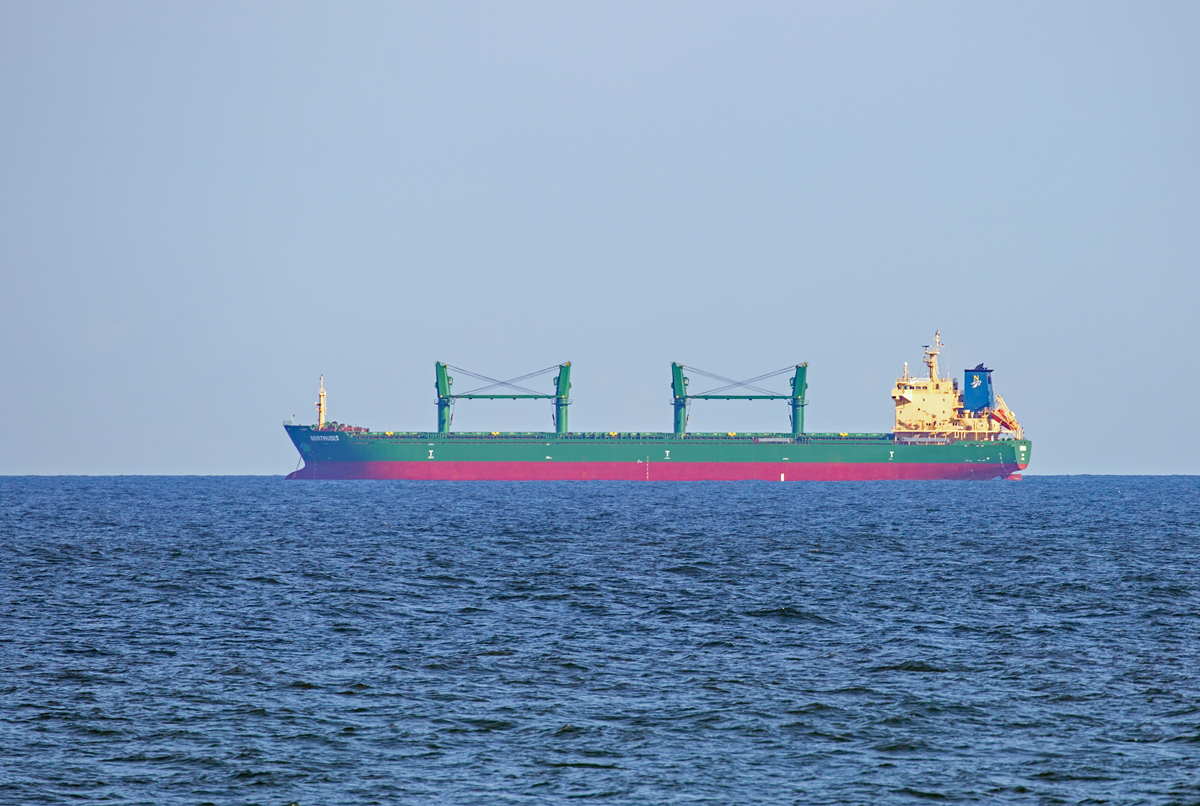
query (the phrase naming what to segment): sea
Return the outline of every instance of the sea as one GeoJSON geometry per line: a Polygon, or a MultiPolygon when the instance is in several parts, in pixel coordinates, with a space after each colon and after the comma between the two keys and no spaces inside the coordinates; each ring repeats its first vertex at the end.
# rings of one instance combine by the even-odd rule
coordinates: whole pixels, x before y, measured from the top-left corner
{"type": "Polygon", "coordinates": [[[7,804],[555,804],[906,804],[911,803],[1200,804],[1200,477],[1028,477],[1018,482],[665,483],[625,482],[290,482],[278,477],[0,477],[0,802],[7,804]]]}

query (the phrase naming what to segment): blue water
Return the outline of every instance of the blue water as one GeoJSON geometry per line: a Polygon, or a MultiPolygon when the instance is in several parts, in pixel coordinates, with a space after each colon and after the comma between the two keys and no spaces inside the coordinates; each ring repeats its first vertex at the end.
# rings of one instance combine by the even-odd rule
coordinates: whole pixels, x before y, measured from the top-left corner
{"type": "Polygon", "coordinates": [[[952,802],[1200,804],[1200,478],[1028,478],[1020,483],[596,483],[285,482],[277,478],[0,478],[0,802],[15,804],[101,802],[168,804],[556,803],[581,798],[607,803],[818,804],[952,802]]]}

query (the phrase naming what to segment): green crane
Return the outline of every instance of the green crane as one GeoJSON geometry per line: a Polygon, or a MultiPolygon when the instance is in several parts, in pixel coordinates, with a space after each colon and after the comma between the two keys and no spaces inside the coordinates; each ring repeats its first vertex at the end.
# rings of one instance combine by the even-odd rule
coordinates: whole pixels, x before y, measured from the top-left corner
{"type": "Polygon", "coordinates": [[[674,435],[681,436],[686,432],[687,408],[690,400],[788,400],[791,412],[791,432],[794,437],[803,434],[803,408],[806,404],[806,383],[807,362],[744,381],[736,381],[689,366],[690,371],[725,382],[726,385],[702,394],[689,395],[687,389],[690,379],[683,375],[684,365],[672,362],[672,387],[674,414],[674,435]],[[793,370],[794,374],[790,381],[792,392],[788,394],[776,394],[752,385],[757,382],[793,370]],[[725,391],[736,387],[750,388],[759,394],[726,394],[725,391]]]}
{"type": "Polygon", "coordinates": [[[795,373],[790,380],[792,392],[789,398],[790,404],[792,433],[793,437],[798,436],[804,433],[804,407],[806,403],[806,396],[807,384],[806,380],[807,368],[807,363],[805,362],[795,367],[795,373]]]}
{"type": "Polygon", "coordinates": [[[449,433],[452,416],[451,410],[453,399],[449,391],[454,380],[448,375],[447,366],[441,362],[435,362],[436,386],[438,397],[437,403],[438,411],[438,433],[449,433]]]}
{"type": "Polygon", "coordinates": [[[674,413],[674,435],[681,436],[686,432],[688,399],[687,389],[690,379],[683,375],[684,366],[673,361],[672,366],[672,389],[674,413]]]}
{"type": "Polygon", "coordinates": [[[554,401],[554,417],[556,429],[556,433],[560,435],[568,433],[568,407],[570,403],[569,392],[571,386],[570,379],[570,361],[559,366],[559,373],[554,379],[555,390],[554,401]]]}
{"type": "Polygon", "coordinates": [[[567,408],[570,404],[570,361],[507,381],[501,381],[440,362],[435,362],[435,368],[438,397],[438,433],[449,433],[452,418],[451,409],[454,401],[460,399],[551,399],[554,403],[554,418],[556,433],[560,435],[568,433],[567,408]],[[517,385],[515,383],[555,370],[559,371],[554,381],[556,391],[551,394],[540,393],[517,385]],[[469,393],[452,394],[451,389],[454,379],[447,374],[449,369],[489,383],[469,393]],[[506,387],[520,392],[482,393],[497,387],[506,387]]]}

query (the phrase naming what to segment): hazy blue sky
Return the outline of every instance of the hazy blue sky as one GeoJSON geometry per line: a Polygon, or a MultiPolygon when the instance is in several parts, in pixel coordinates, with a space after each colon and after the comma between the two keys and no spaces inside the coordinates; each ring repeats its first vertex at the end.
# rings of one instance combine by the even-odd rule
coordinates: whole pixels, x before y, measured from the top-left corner
{"type": "MultiPolygon", "coordinates": [[[[291,415],[312,422],[318,375],[324,373],[333,418],[386,430],[434,429],[433,362],[438,359],[503,378],[571,359],[573,430],[669,430],[669,363],[674,360],[738,378],[809,361],[809,430],[890,430],[890,384],[940,326],[950,370],[986,363],[1035,444],[1033,471],[1044,473],[1200,473],[1200,428],[1196,427],[1200,220],[1200,3],[511,3],[507,4],[31,3],[0,3],[0,382],[5,430],[0,473],[286,473],[298,457],[279,424],[291,415]]],[[[693,430],[786,429],[785,403],[696,403],[693,430]]],[[[455,429],[549,429],[549,404],[460,402],[455,429]]]]}

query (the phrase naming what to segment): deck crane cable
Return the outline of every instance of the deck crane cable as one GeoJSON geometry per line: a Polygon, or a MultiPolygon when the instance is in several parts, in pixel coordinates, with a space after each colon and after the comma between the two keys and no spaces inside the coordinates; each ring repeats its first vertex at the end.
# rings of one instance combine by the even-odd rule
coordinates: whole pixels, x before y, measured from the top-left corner
{"type": "Polygon", "coordinates": [[[795,370],[794,365],[743,381],[738,381],[708,372],[689,365],[685,368],[691,372],[697,373],[713,379],[725,382],[727,385],[702,393],[700,397],[716,394],[738,387],[745,387],[761,394],[776,395],[776,392],[752,385],[756,382],[777,376],[795,370]]]}
{"type": "Polygon", "coordinates": [[[460,367],[446,364],[447,368],[455,372],[481,380],[491,382],[487,385],[467,392],[454,395],[452,397],[475,394],[499,387],[507,387],[529,394],[542,395],[543,393],[515,385],[516,383],[553,371],[558,370],[560,365],[556,365],[505,381],[499,380],[468,371],[460,367]]]}

